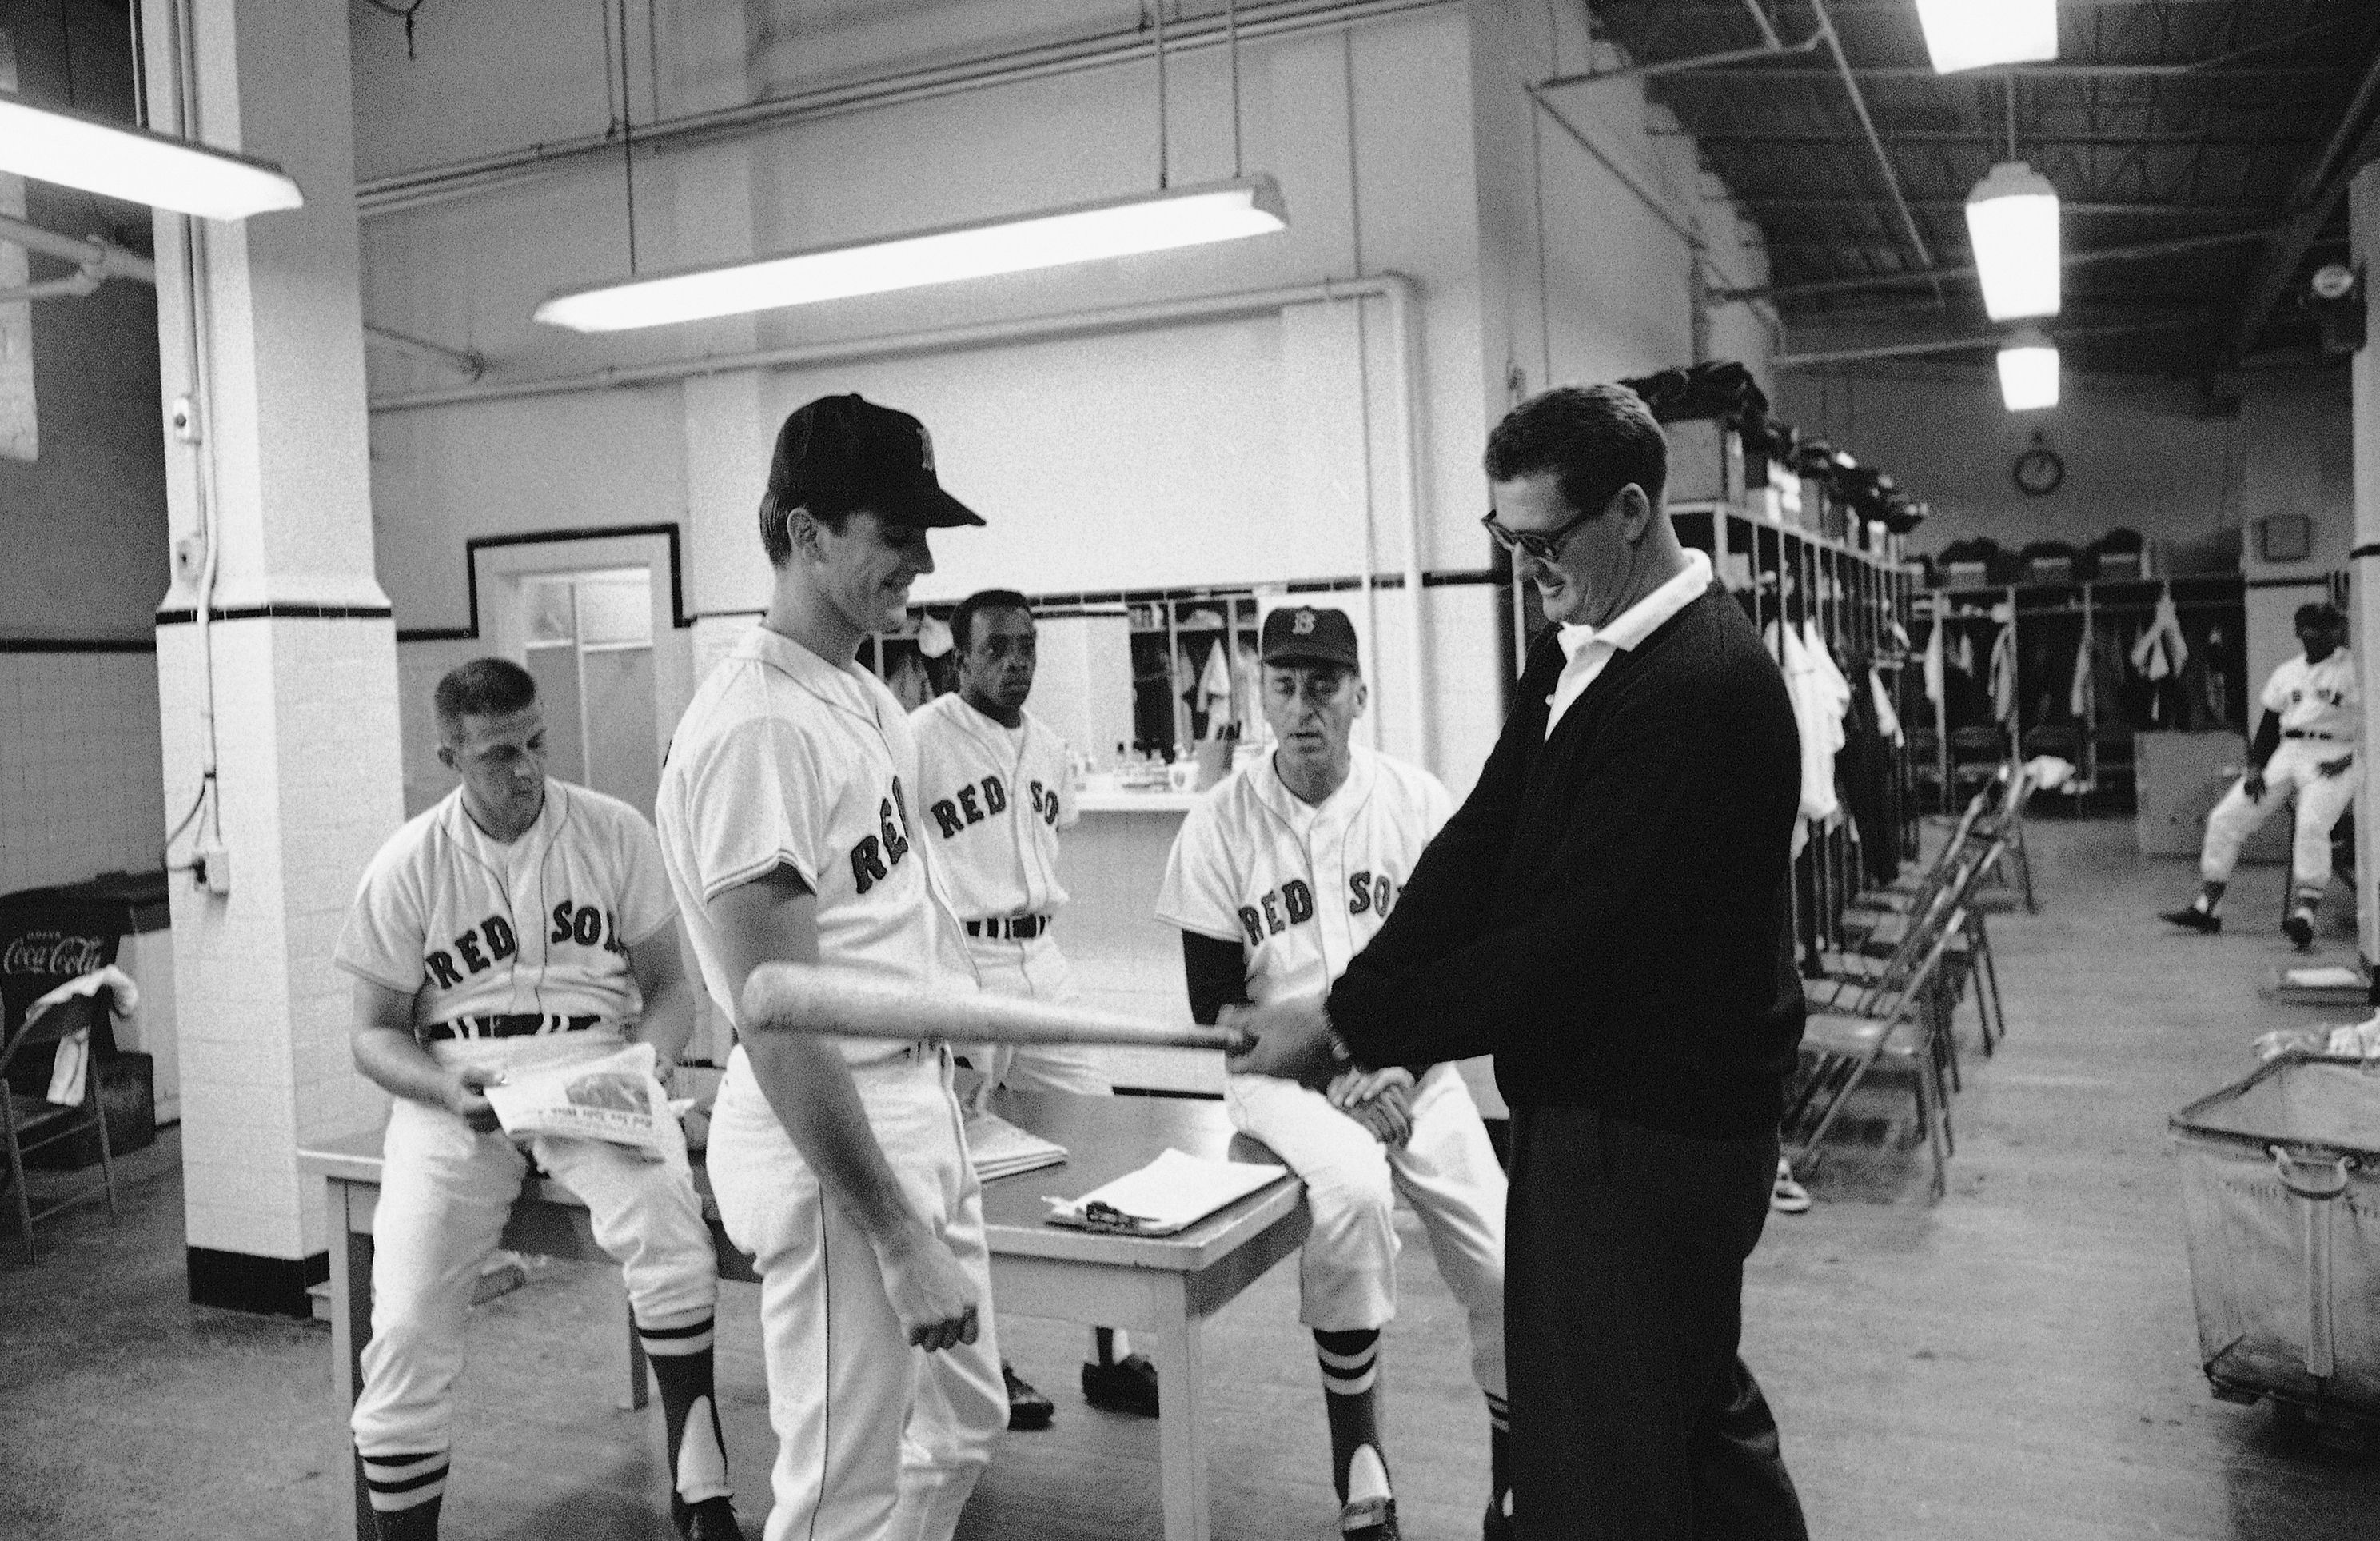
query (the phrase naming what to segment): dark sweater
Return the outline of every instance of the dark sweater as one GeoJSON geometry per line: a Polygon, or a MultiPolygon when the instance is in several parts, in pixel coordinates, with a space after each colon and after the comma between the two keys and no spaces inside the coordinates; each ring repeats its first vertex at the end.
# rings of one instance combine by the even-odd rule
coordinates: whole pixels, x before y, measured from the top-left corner
{"type": "Polygon", "coordinates": [[[1509,1104],[1590,1106],[1629,1120],[1705,1137],[1738,1137],[1774,1129],[1803,1021],[1803,995],[1793,959],[1787,886],[1800,780],[1797,727],[1781,673],[1737,604],[1716,585],[1630,651],[1618,653],[1547,739],[1548,707],[1566,657],[1551,632],[1533,650],[1511,715],[1471,796],[1423,854],[1390,917],[1330,993],[1330,1018],[1361,1061],[1386,1065],[1494,1054],[1500,1091],[1509,1104]]]}

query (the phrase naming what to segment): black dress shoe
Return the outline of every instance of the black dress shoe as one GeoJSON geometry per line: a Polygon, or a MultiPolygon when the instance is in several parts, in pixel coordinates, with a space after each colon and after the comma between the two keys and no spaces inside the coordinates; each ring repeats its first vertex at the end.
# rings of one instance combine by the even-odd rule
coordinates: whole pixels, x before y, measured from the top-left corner
{"type": "Polygon", "coordinates": [[[2222,922],[2219,916],[2193,907],[2186,907],[2178,911],[2164,912],[2160,918],[2173,924],[2207,935],[2220,934],[2222,922]]]}
{"type": "Polygon", "coordinates": [[[1153,1418],[1160,1414],[1158,1369],[1144,1354],[1133,1353],[1112,1364],[1085,1363],[1081,1371],[1081,1387],[1090,1405],[1107,1411],[1153,1418]]]}
{"type": "Polygon", "coordinates": [[[2287,917],[2282,925],[2282,930],[2296,950],[2302,952],[2312,949],[2314,939],[2313,919],[2308,913],[2299,912],[2287,917]]]}
{"type": "Polygon", "coordinates": [[[690,1505],[673,1493],[671,1502],[673,1522],[682,1536],[688,1541],[747,1541],[731,1500],[724,1496],[705,1499],[690,1505]]]}
{"type": "Polygon", "coordinates": [[[1050,1400],[1019,1376],[1004,1360],[1002,1368],[1009,1407],[1008,1428],[1013,1431],[1029,1431],[1048,1428],[1054,1419],[1055,1406],[1050,1400]]]}

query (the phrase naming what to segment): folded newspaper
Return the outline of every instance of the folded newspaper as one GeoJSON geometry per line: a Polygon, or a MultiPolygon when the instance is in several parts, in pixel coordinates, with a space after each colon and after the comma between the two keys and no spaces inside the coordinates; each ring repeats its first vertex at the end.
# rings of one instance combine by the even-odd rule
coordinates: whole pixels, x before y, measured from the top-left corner
{"type": "Polygon", "coordinates": [[[545,1069],[511,1072],[504,1082],[487,1088],[485,1094],[506,1134],[516,1137],[538,1135],[600,1140],[664,1156],[679,1148],[683,1138],[668,1098],[655,1075],[655,1050],[640,1042],[601,1058],[545,1069]]]}
{"type": "Polygon", "coordinates": [[[1153,1162],[1075,1199],[1044,1198],[1052,1207],[1048,1223],[1087,1229],[1146,1236],[1170,1236],[1286,1175],[1286,1168],[1275,1165],[1233,1162],[1193,1156],[1177,1149],[1168,1149],[1153,1162]]]}
{"type": "Polygon", "coordinates": [[[1069,1154],[1063,1146],[1031,1133],[985,1110],[969,1113],[965,1125],[965,1135],[970,1156],[980,1180],[990,1180],[1065,1162],[1069,1154]]]}

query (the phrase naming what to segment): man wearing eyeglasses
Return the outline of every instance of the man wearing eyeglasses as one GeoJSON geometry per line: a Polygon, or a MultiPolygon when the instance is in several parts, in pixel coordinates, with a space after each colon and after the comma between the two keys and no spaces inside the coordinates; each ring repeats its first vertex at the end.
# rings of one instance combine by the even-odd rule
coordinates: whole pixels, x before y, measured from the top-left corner
{"type": "Polygon", "coordinates": [[[1519,1537],[1624,1541],[1800,1541],[1807,1533],[1759,1386],[1738,1356],[1742,1267],[1767,1217],[1783,1087],[1803,1030],[1786,888],[1799,789],[1798,736],[1780,670],[1702,553],[1682,548],[1663,510],[1667,443],[1642,399],[1620,386],[1549,390],[1512,411],[1490,437],[1485,462],[1497,501],[1487,525],[1557,626],[1532,651],[1503,730],[1470,797],[1420,858],[1393,912],[1323,1001],[1254,1006],[1232,1021],[1251,1045],[1233,1070],[1296,1078],[1337,1055],[1373,1067],[1491,1055],[1512,1118],[1506,1295],[1514,1521],[1519,1537]]]}

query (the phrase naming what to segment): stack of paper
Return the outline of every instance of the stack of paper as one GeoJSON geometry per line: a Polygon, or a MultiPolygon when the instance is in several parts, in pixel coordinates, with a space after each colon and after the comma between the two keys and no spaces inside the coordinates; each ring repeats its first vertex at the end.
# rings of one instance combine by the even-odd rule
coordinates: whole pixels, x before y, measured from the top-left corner
{"type": "Polygon", "coordinates": [[[1148,1236],[1173,1234],[1287,1174],[1284,1167],[1197,1158],[1172,1148],[1148,1165],[1073,1200],[1046,1199],[1053,1206],[1050,1223],[1084,1229],[1148,1236]]]}
{"type": "Polygon", "coordinates": [[[978,1110],[968,1116],[964,1133],[978,1179],[985,1181],[1064,1162],[1068,1157],[1064,1147],[1030,1133],[993,1114],[978,1110]]]}

